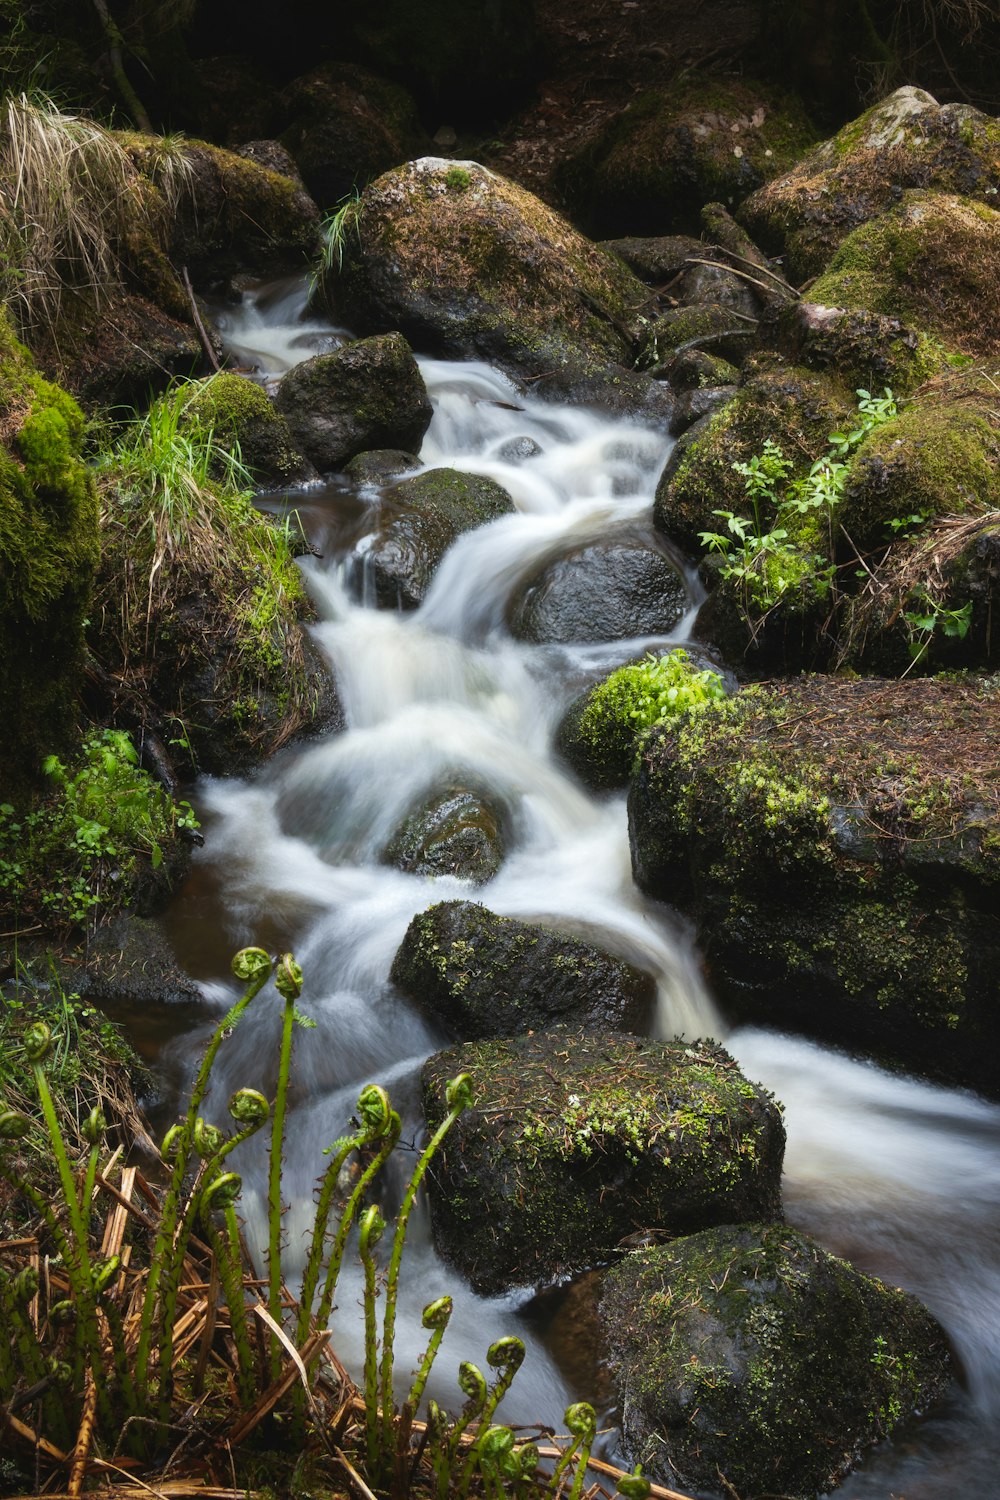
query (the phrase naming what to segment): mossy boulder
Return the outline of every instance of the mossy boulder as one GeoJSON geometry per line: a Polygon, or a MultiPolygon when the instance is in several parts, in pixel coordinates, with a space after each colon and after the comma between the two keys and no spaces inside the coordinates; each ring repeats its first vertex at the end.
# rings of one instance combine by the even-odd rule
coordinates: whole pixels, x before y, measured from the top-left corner
{"type": "Polygon", "coordinates": [[[419,607],[446,552],[463,533],[514,512],[513,502],[505,489],[490,478],[443,468],[429,470],[398,483],[381,501],[374,536],[355,561],[355,579],[363,592],[371,591],[379,607],[409,609],[419,607]]]}
{"type": "Polygon", "coordinates": [[[744,1078],[727,1052],[711,1043],[663,1043],[608,1033],[578,1035],[560,1031],[502,1041],[471,1043],[434,1055],[423,1067],[424,1111],[432,1128],[444,1117],[446,1081],[462,1071],[471,1074],[474,1100],[449,1133],[435,1162],[431,1204],[435,1242],[443,1256],[464,1274],[478,1293],[489,1295],[517,1286],[545,1284],[611,1258],[623,1237],[641,1228],[676,1235],[749,1218],[767,1221],[780,1216],[780,1176],[785,1137],[780,1111],[770,1095],[744,1078]]]}
{"type": "Polygon", "coordinates": [[[432,407],[410,346],[398,332],[347,343],[329,354],[320,354],[295,366],[283,377],[276,399],[277,409],[287,422],[294,439],[321,471],[334,470],[362,451],[392,447],[417,452],[432,417],[432,407]]]}
{"type": "Polygon", "coordinates": [[[992,1057],[1000,1037],[1000,934],[995,915],[1000,887],[1000,806],[993,751],[1000,728],[1000,682],[995,678],[882,680],[809,677],[749,688],[675,726],[653,729],[644,742],[628,803],[634,874],[643,892],[681,907],[696,923],[716,991],[733,1018],[787,1028],[833,1041],[957,1084],[998,1092],[992,1057]]]}
{"type": "Polygon", "coordinates": [[[379,488],[389,485],[402,476],[420,469],[420,462],[415,456],[400,449],[378,449],[364,452],[353,457],[344,467],[344,475],[360,488],[379,488]]]}
{"type": "Polygon", "coordinates": [[[107,287],[99,307],[79,302],[66,326],[53,338],[38,330],[31,338],[38,363],[89,410],[123,406],[144,409],[153,393],[165,389],[173,379],[187,379],[202,373],[206,367],[203,346],[189,320],[189,311],[178,317],[144,295],[122,289],[107,287]]]}
{"type": "Polygon", "coordinates": [[[933,377],[948,373],[951,367],[940,341],[895,316],[860,308],[851,309],[802,300],[787,309],[780,318],[776,346],[791,363],[834,376],[856,390],[860,388],[879,393],[888,387],[898,399],[906,396],[933,377]]]}
{"type": "Polygon", "coordinates": [[[829,435],[849,420],[854,406],[846,389],[838,380],[801,367],[776,363],[751,370],[734,398],[720,410],[689,429],[676,444],[657,486],[654,504],[654,523],[678,545],[696,557],[703,551],[699,533],[721,529],[715,509],[725,509],[740,515],[749,514],[744,478],[733,470],[734,462],[747,462],[762,451],[767,438],[779,443],[785,456],[795,461],[791,479],[805,475],[814,460],[827,450],[829,435]]]}
{"type": "Polygon", "coordinates": [[[515,638],[537,644],[604,641],[669,634],[689,606],[689,595],[681,570],[654,545],[640,537],[611,538],[591,545],[542,566],[511,598],[508,624],[515,638]]]}
{"type": "Polygon", "coordinates": [[[862,225],[844,239],[825,272],[810,290],[817,301],[902,319],[934,336],[955,352],[979,359],[994,357],[1000,350],[1000,289],[993,271],[1000,258],[1000,212],[972,198],[917,191],[905,193],[897,206],[862,225]]]}
{"type": "Polygon", "coordinates": [[[353,64],[327,62],[286,86],[282,100],[291,120],[281,139],[293,156],[308,190],[322,209],[329,209],[353,190],[359,190],[372,178],[422,152],[428,143],[418,118],[414,100],[406,89],[353,64]]]}
{"type": "Polygon", "coordinates": [[[453,875],[478,885],[486,883],[498,873],[504,857],[504,821],[502,813],[489,799],[473,789],[456,785],[436,793],[410,814],[392,836],[382,855],[382,861],[407,873],[424,876],[453,875]]]}
{"type": "Polygon", "coordinates": [[[797,283],[822,272],[850,232],[893,206],[901,189],[918,188],[948,194],[961,194],[992,206],[1000,189],[1000,123],[965,104],[940,104],[921,88],[901,88],[810,152],[790,170],[768,182],[744,203],[737,217],[768,252],[783,255],[788,273],[797,283]]]}
{"type": "Polygon", "coordinates": [[[735,316],[731,308],[717,301],[710,301],[672,309],[662,314],[647,325],[639,343],[637,357],[641,365],[658,369],[680,352],[694,349],[741,364],[754,349],[757,332],[735,316]]]}
{"type": "Polygon", "coordinates": [[[798,159],[817,137],[799,102],[757,82],[686,73],[681,82],[643,92],[568,161],[559,174],[559,181],[578,217],[594,234],[630,236],[699,233],[701,207],[712,200],[734,205],[798,159]]]}
{"type": "Polygon", "coordinates": [[[344,236],[341,264],[334,263],[324,281],[329,300],[362,331],[401,330],[418,348],[455,357],[482,357],[518,373],[538,375],[567,365],[599,370],[631,359],[634,311],[649,294],[619,259],[586,240],[568,222],[528,192],[474,162],[453,162],[428,156],[386,174],[367,187],[344,236]]]}
{"type": "Polygon", "coordinates": [[[893,420],[873,433],[851,462],[841,518],[855,544],[863,550],[873,549],[893,539],[893,521],[909,517],[969,516],[1000,507],[1000,419],[987,387],[954,382],[913,401],[893,420]]]}
{"type": "Polygon", "coordinates": [[[605,1277],[602,1317],[621,1409],[625,1457],[662,1484],[715,1492],[722,1478],[727,1491],[749,1497],[780,1494],[790,1500],[807,1500],[838,1485],[863,1452],[942,1393],[950,1374],[946,1338],[932,1317],[912,1296],[865,1275],[786,1225],[738,1224],[717,1228],[632,1253],[605,1277]]]}
{"type": "Polygon", "coordinates": [[[701,257],[706,249],[701,240],[691,235],[652,235],[648,236],[628,236],[601,242],[601,248],[614,253],[642,280],[651,284],[665,284],[686,270],[691,257],[701,257]]]}
{"type": "Polygon", "coordinates": [[[276,489],[301,483],[315,477],[316,472],[311,463],[294,445],[288,425],[262,387],[243,376],[223,371],[205,381],[188,408],[190,418],[203,427],[210,428],[217,445],[240,458],[260,489],[276,489]]]}
{"type": "Polygon", "coordinates": [[[393,961],[391,976],[394,983],[462,1040],[481,1040],[549,1029],[561,1023],[589,1031],[642,1030],[647,1025],[655,1000],[656,984],[649,974],[587,942],[546,927],[498,915],[473,902],[454,901],[437,904],[414,918],[393,961]]]}
{"type": "Polygon", "coordinates": [[[98,508],[95,484],[81,456],[84,422],[78,404],[63,390],[40,377],[25,349],[17,342],[5,314],[0,309],[0,785],[4,802],[19,801],[39,779],[44,756],[64,752],[73,743],[78,693],[82,683],[85,618],[89,613],[98,554],[98,508]]]}

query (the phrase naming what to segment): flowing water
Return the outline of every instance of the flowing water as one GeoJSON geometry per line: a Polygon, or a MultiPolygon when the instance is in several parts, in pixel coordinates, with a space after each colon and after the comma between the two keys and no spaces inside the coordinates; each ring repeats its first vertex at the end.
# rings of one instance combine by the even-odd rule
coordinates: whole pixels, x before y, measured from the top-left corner
{"type": "MultiPolygon", "coordinates": [[[[419,458],[496,478],[513,498],[517,513],[462,537],[446,557],[421,608],[407,615],[375,610],[366,601],[363,560],[383,491],[351,491],[342,479],[291,497],[322,557],[304,564],[320,620],[314,631],[335,672],[349,726],[345,732],[283,754],[253,782],[205,781],[198,790],[207,839],[194,879],[173,913],[173,936],[215,1013],[230,1003],[226,956],[249,941],[293,948],[308,977],[303,1002],[318,1028],[297,1038],[285,1189],[294,1248],[308,1219],[323,1147],[344,1130],[360,1085],[380,1080],[417,1131],[419,1064],[447,1040],[399,998],[387,979],[392,958],[412,916],[440,899],[473,898],[501,913],[597,935],[601,944],[657,974],[656,1035],[724,1034],[684,925],[638,893],[631,879],[624,798],[595,801],[567,775],[550,753],[554,726],[571,697],[608,667],[687,636],[699,592],[689,577],[690,609],[673,636],[588,646],[533,647],[513,641],[503,626],[508,599],[539,564],[622,527],[649,533],[652,493],[670,443],[658,430],[524,396],[485,364],[420,361],[436,411],[419,458]],[[506,810],[507,860],[488,886],[403,874],[378,862],[393,829],[429,792],[453,780],[487,788],[506,810]]],[[[863,1267],[918,1292],[946,1327],[961,1362],[964,1386],[927,1421],[881,1449],[840,1491],[843,1496],[937,1500],[960,1493],[1000,1495],[994,1427],[1000,1405],[1000,1109],[966,1095],[895,1077],[798,1040],[745,1029],[727,1039],[749,1076],[771,1087],[787,1108],[786,1208],[790,1219],[863,1267]]],[[[453,1405],[458,1360],[482,1360],[488,1342],[502,1332],[521,1332],[531,1351],[504,1406],[508,1421],[559,1421],[567,1401],[586,1395],[593,1373],[556,1365],[525,1313],[523,1295],[478,1299],[434,1256],[425,1219],[417,1220],[408,1243],[398,1368],[409,1370],[419,1357],[421,1308],[447,1289],[457,1309],[443,1347],[435,1394],[453,1405]]],[[[304,289],[290,282],[269,287],[225,315],[230,346],[267,380],[343,335],[303,316],[304,289]]],[[[278,1016],[258,1007],[225,1046],[217,1099],[239,1084],[269,1086],[278,1016]]],[[[348,1281],[339,1294],[334,1343],[345,1364],[360,1364],[358,1286],[348,1281]]],[[[185,1078],[203,1037],[178,1037],[163,1064],[185,1078]]],[[[261,1163],[247,1171],[246,1208],[253,1229],[261,1163]]]]}

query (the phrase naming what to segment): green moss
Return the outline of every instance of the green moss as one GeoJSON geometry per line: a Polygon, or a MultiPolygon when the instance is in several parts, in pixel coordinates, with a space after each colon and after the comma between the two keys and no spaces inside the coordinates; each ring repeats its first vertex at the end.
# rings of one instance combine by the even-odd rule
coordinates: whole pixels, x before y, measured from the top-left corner
{"type": "Polygon", "coordinates": [[[223,371],[205,381],[190,403],[189,418],[212,432],[215,443],[241,460],[262,485],[275,487],[296,482],[309,467],[294,445],[285,420],[278,412],[262,387],[242,376],[223,371]]]}
{"type": "Polygon", "coordinates": [[[459,192],[464,191],[470,186],[471,176],[467,169],[456,165],[450,168],[445,175],[445,183],[449,190],[459,192]]]}

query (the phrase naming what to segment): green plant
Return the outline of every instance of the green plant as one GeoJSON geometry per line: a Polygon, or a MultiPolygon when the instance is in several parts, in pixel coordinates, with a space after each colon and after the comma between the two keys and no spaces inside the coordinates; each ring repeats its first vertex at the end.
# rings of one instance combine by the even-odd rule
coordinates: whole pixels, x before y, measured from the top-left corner
{"type": "Polygon", "coordinates": [[[826,599],[835,577],[830,530],[845,488],[850,455],[872,432],[898,415],[893,394],[887,387],[881,397],[859,388],[856,425],[847,430],[830,434],[828,452],[814,462],[805,476],[791,480],[793,465],[776,442],[766,439],[761,452],[746,462],[733,462],[732,469],[741,476],[752,513],[749,517],[719,508],[712,513],[726,522],[725,532],[706,531],[699,534],[703,547],[720,558],[719,576],[736,587],[742,614],[751,628],[786,598],[794,596],[802,607],[826,599]],[[817,550],[826,529],[827,552],[817,550]]]}
{"type": "Polygon", "coordinates": [[[348,239],[352,232],[361,248],[361,193],[356,187],[352,193],[346,196],[323,222],[322,227],[323,244],[319,259],[312,276],[313,286],[332,271],[342,271],[345,250],[348,239]]]}
{"type": "Polygon", "coordinates": [[[594,749],[610,754],[616,762],[626,765],[638,756],[642,737],[653,725],[671,720],[726,696],[722,678],[712,670],[694,668],[685,649],[678,647],[658,657],[648,652],[641,662],[626,665],[613,672],[590,693],[580,718],[579,733],[594,749]]]}
{"type": "Polygon", "coordinates": [[[462,166],[454,165],[448,169],[445,175],[445,185],[448,190],[454,192],[462,192],[468,189],[471,183],[471,176],[468,170],[462,166]]]}
{"type": "Polygon", "coordinates": [[[907,629],[911,666],[915,666],[925,657],[936,631],[949,638],[965,639],[971,626],[973,604],[971,600],[959,607],[948,607],[923,584],[916,584],[910,590],[907,602],[912,601],[914,607],[903,610],[902,619],[907,629]]]}

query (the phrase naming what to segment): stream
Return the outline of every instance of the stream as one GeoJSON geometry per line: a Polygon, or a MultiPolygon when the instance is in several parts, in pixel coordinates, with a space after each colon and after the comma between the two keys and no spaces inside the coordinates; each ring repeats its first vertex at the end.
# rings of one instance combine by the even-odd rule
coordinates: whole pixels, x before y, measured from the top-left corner
{"type": "MultiPolygon", "coordinates": [[[[165,1091],[181,1091],[214,1020],[233,1000],[228,957],[248,942],[293,949],[307,977],[302,1003],[317,1029],[297,1033],[285,1179],[290,1249],[302,1241],[324,1147],[345,1130],[361,1085],[381,1081],[404,1116],[404,1143],[419,1129],[419,1064],[449,1040],[401,999],[387,980],[391,960],[411,918],[437,900],[475,899],[500,913],[580,932],[658,976],[655,1035],[723,1038],[749,1077],[767,1085],[786,1106],[785,1206],[789,1220],[867,1271],[917,1292],[944,1325],[960,1362],[963,1384],[923,1422],[897,1432],[836,1493],[875,1500],[930,1500],[1000,1491],[1000,1108],[966,1094],[895,1076],[799,1039],[750,1029],[729,1033],[704,985],[691,936],[679,918],[641,896],[632,882],[624,795],[596,801],[553,759],[552,734],[565,705],[589,682],[638,653],[686,641],[700,595],[689,576],[690,608],[672,636],[581,646],[531,646],[512,640],[503,623],[510,594],[540,564],[623,526],[650,536],[652,495],[671,443],[660,431],[524,395],[485,364],[419,360],[435,411],[419,460],[493,477],[510,493],[518,512],[461,537],[446,557],[421,608],[408,614],[376,610],[367,603],[363,554],[383,491],[351,489],[342,477],[286,497],[321,555],[302,564],[320,621],[313,630],[335,673],[349,728],[283,752],[252,781],[203,780],[195,795],[206,843],[168,921],[178,956],[203,985],[205,1024],[169,1043],[160,1062],[165,1091]],[[506,862],[488,886],[403,874],[378,860],[399,822],[432,791],[455,776],[499,799],[509,824],[506,862]],[[510,458],[510,439],[528,437],[538,449],[520,460],[510,458]]],[[[422,1352],[421,1308],[447,1290],[456,1307],[436,1368],[433,1395],[454,1408],[458,1362],[482,1361],[491,1338],[517,1332],[530,1352],[501,1411],[508,1422],[559,1424],[568,1401],[594,1397],[595,1370],[571,1359],[522,1294],[479,1299],[435,1256],[426,1219],[418,1214],[407,1241],[396,1369],[409,1372],[422,1352]]],[[[286,281],[259,289],[217,317],[232,354],[266,382],[347,335],[305,315],[305,285],[286,281]]],[[[271,1087],[280,1018],[259,1005],[226,1044],[213,1090],[218,1102],[237,1086],[271,1087]]],[[[359,1278],[341,1281],[332,1343],[348,1368],[359,1374],[362,1356],[359,1278]]],[[[260,1230],[264,1154],[245,1166],[244,1208],[251,1237],[260,1230]]]]}

